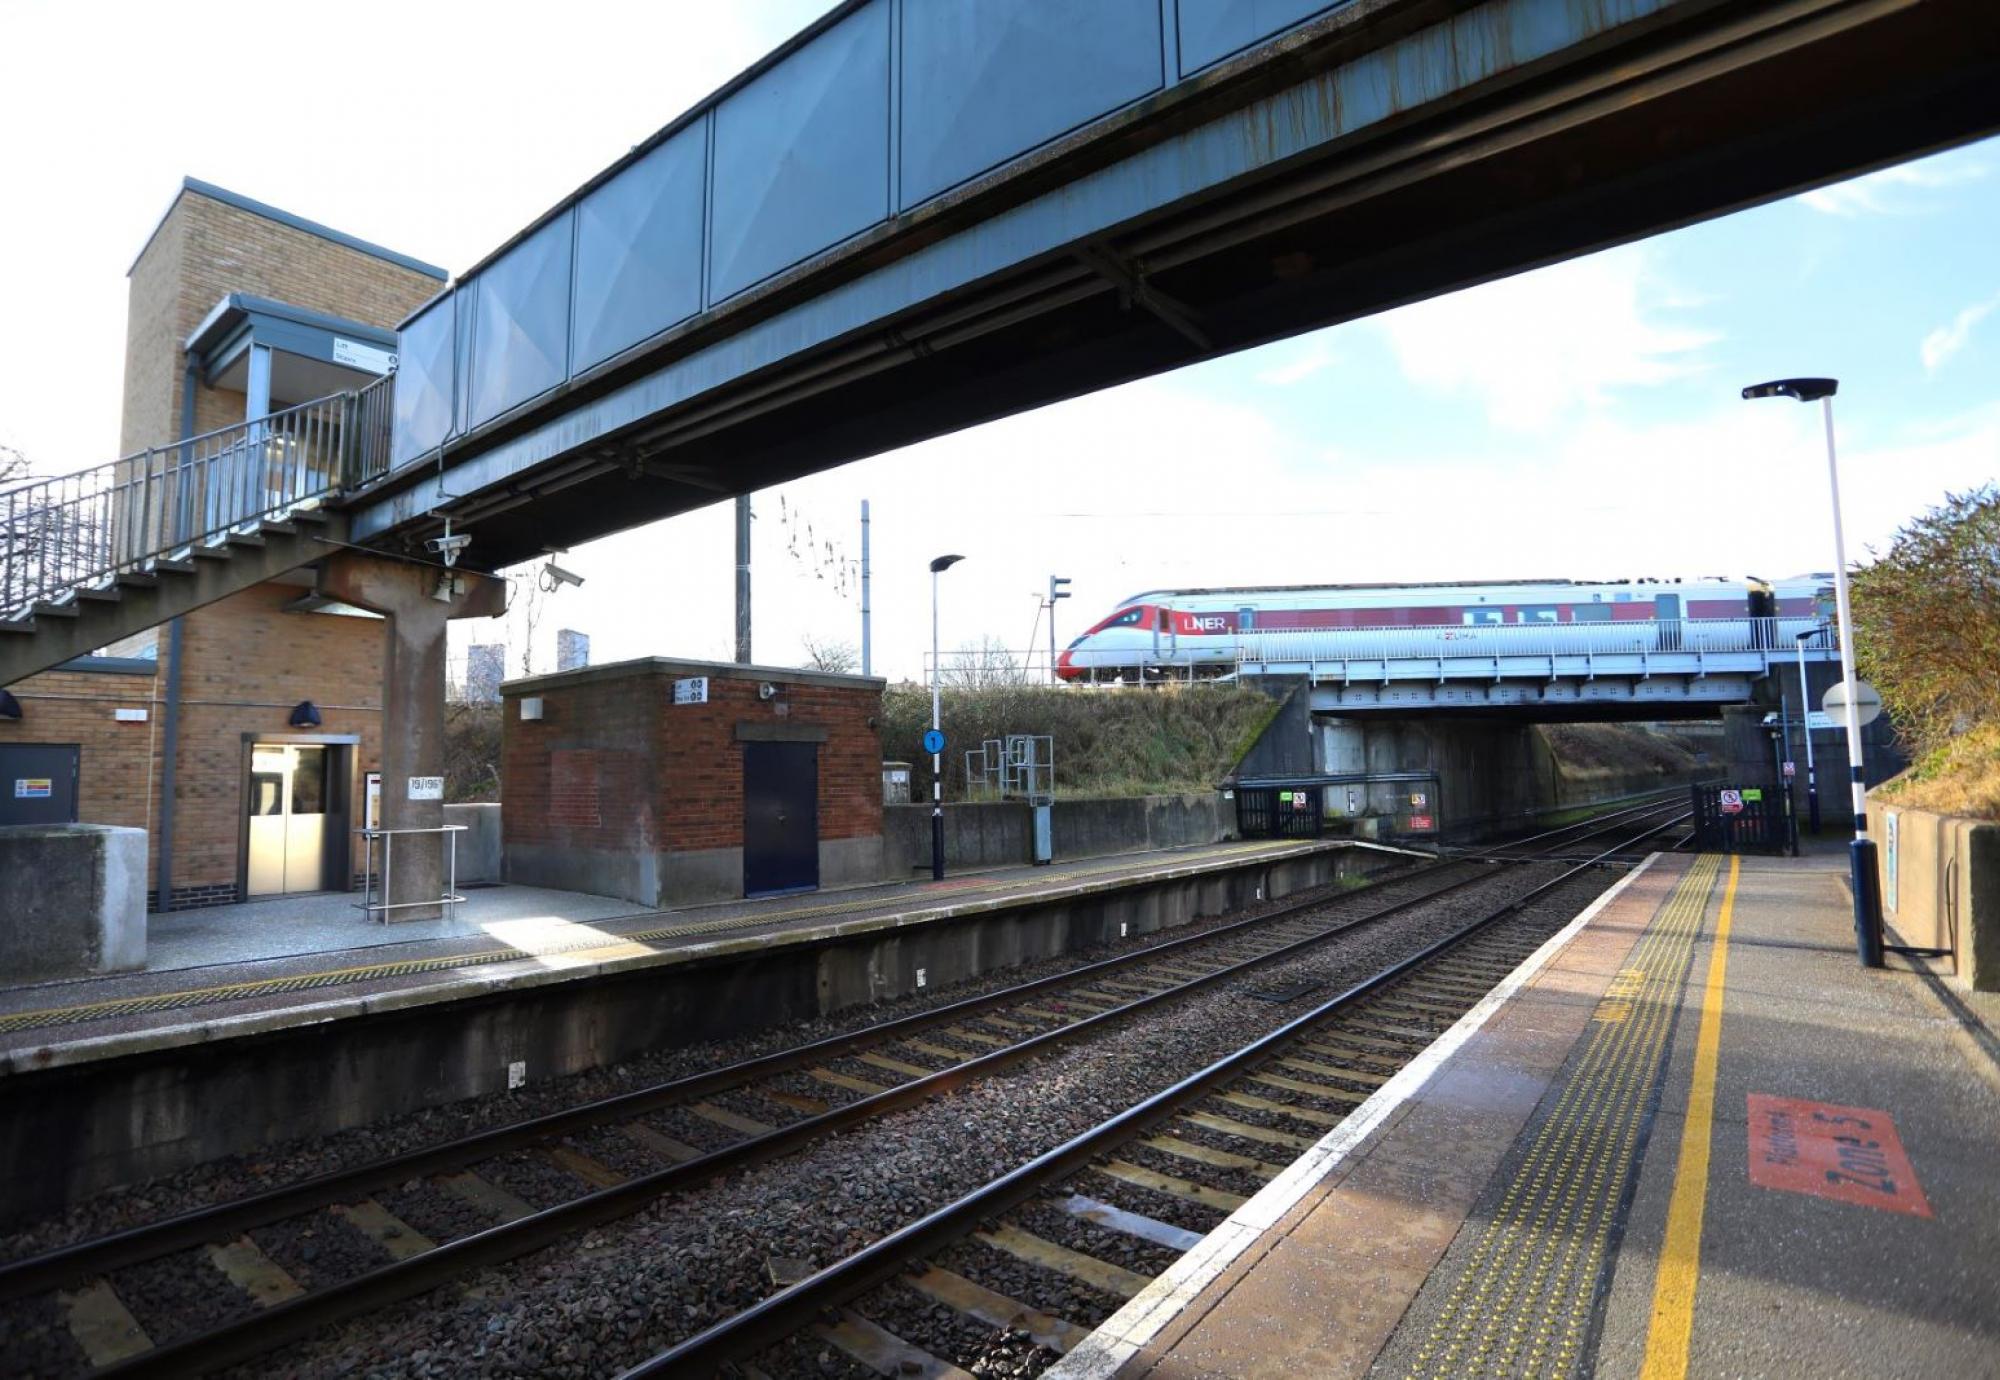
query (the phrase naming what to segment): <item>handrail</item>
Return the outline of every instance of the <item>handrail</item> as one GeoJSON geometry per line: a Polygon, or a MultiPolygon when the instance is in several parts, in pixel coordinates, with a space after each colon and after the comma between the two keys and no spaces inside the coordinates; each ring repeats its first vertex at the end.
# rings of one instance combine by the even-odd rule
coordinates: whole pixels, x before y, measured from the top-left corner
{"type": "Polygon", "coordinates": [[[387,468],[393,375],[356,390],[341,392],[72,473],[28,482],[0,491],[0,621],[17,619],[78,589],[146,568],[147,564],[316,503],[381,475],[387,468]]]}
{"type": "MultiPolygon", "coordinates": [[[[1238,664],[1374,662],[1407,659],[1427,661],[1481,660],[1489,662],[1519,657],[1582,657],[1758,652],[1785,657],[1795,656],[1793,636],[1823,625],[1813,617],[1634,620],[1565,623],[1387,626],[1331,629],[1261,630],[1238,633],[1235,651],[1238,664]]],[[[1835,643],[1828,634],[1816,651],[1835,643]]]]}

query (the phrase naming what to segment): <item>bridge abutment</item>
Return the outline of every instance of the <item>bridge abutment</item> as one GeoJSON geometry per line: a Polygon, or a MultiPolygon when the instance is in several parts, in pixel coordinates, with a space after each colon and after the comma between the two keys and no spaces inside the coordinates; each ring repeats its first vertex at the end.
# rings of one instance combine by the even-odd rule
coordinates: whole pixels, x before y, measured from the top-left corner
{"type": "MultiPolygon", "coordinates": [[[[379,827],[386,830],[439,829],[443,825],[444,725],[448,622],[456,618],[497,616],[505,611],[505,584],[494,577],[355,551],[341,551],[319,568],[318,594],[383,616],[386,621],[382,701],[383,725],[379,827]],[[434,791],[426,782],[431,777],[440,783],[434,791]]],[[[446,882],[442,834],[400,836],[384,896],[391,921],[436,918],[446,882]]]]}

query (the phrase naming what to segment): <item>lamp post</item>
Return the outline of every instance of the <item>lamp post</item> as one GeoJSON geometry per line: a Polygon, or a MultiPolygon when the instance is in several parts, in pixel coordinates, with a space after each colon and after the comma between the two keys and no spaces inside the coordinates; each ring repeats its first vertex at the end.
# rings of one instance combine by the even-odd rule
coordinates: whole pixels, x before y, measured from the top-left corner
{"type": "Polygon", "coordinates": [[[1873,841],[1868,837],[1859,702],[1853,647],[1854,643],[1831,402],[1838,388],[1837,380],[1826,378],[1780,379],[1742,389],[1743,398],[1788,397],[1801,402],[1821,402],[1827,453],[1835,548],[1835,577],[1841,663],[1846,697],[1846,731],[1849,761],[1854,838],[1849,848],[1858,956],[1863,967],[1883,967],[1883,938],[1879,886],[1873,841]]]}
{"type": "Polygon", "coordinates": [[[931,740],[934,746],[933,754],[932,880],[942,880],[944,876],[944,845],[941,794],[942,776],[941,687],[941,665],[939,657],[938,576],[964,558],[959,554],[947,554],[933,559],[930,563],[932,578],[933,643],[932,654],[932,694],[933,706],[931,740]]]}
{"type": "Polygon", "coordinates": [[[1821,823],[1819,799],[1817,792],[1815,759],[1811,736],[1809,693],[1805,655],[1805,642],[1819,635],[1820,627],[1816,626],[1810,630],[1795,634],[1803,723],[1802,736],[1805,742],[1805,754],[1808,780],[1807,785],[1809,828],[1815,836],[1819,835],[1821,823]]]}

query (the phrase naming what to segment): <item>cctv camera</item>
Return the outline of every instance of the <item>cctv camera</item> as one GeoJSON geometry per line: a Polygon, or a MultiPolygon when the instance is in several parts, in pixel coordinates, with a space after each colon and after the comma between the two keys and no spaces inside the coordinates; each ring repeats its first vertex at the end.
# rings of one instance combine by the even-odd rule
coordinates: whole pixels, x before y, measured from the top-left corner
{"type": "Polygon", "coordinates": [[[426,543],[427,548],[440,557],[447,567],[454,565],[460,554],[471,543],[471,536],[464,534],[451,534],[447,531],[445,535],[428,539],[426,543]]]}
{"type": "Polygon", "coordinates": [[[580,586],[584,583],[584,578],[550,561],[543,566],[543,587],[551,592],[561,585],[580,586]]]}

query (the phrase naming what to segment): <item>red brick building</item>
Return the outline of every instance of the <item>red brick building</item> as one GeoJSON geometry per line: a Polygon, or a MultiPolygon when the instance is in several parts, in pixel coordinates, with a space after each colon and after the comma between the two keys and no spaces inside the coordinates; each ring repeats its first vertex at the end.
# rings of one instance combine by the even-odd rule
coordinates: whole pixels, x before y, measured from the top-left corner
{"type": "Polygon", "coordinates": [[[876,881],[883,871],[880,717],[883,680],[780,668],[647,658],[503,684],[502,813],[504,876],[513,882],[595,892],[657,906],[876,881]]]}
{"type": "MultiPolygon", "coordinates": [[[[378,766],[385,626],[379,619],[314,598],[310,568],[208,605],[163,627],[8,687],[22,708],[20,719],[0,718],[0,761],[71,762],[76,819],[143,828],[151,832],[150,887],[172,907],[236,900],[248,895],[346,886],[353,868],[348,839],[361,820],[364,776],[378,766]],[[278,839],[277,861],[252,846],[278,839]],[[309,701],[317,724],[293,723],[309,701]]],[[[163,446],[374,381],[393,365],[396,322],[445,286],[443,270],[191,178],[182,186],[130,269],[122,434],[124,454],[163,446]]],[[[31,457],[52,471],[109,457],[31,457]]]]}

